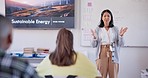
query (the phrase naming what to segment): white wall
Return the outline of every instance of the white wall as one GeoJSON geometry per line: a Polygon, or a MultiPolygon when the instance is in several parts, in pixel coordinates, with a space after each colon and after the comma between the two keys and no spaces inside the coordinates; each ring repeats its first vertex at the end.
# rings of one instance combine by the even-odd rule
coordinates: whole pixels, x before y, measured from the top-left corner
{"type": "MultiPolygon", "coordinates": [[[[50,48],[51,51],[54,50],[55,46],[55,42],[58,30],[19,30],[15,29],[14,32],[13,44],[9,50],[10,51],[23,51],[21,50],[25,47],[31,47],[40,48],[38,47],[46,48],[50,48]]],[[[147,63],[148,56],[147,58],[148,52],[148,48],[123,48],[121,49],[120,58],[120,67],[119,78],[140,78],[140,70],[143,69],[148,68],[148,61],[147,63]]],[[[82,20],[80,24],[80,6],[82,3],[83,5],[83,0],[82,1],[80,5],[80,1],[81,0],[76,0],[76,21],[75,26],[76,28],[71,30],[73,33],[75,38],[74,41],[74,47],[76,51],[80,51],[84,53],[86,52],[88,53],[88,57],[94,62],[95,51],[96,50],[90,47],[84,47],[80,46],[80,30],[82,26],[81,26],[83,22],[82,20]]],[[[4,14],[5,13],[4,10],[5,6],[4,5],[4,0],[0,0],[0,13],[4,14]]],[[[99,12],[98,14],[100,14],[99,12]]],[[[98,16],[97,14],[96,16],[98,16]]]]}
{"type": "Polygon", "coordinates": [[[82,0],[81,11],[81,27],[84,28],[96,28],[100,20],[100,16],[102,11],[105,9],[110,9],[113,15],[114,21],[114,25],[117,26],[119,27],[117,28],[126,27],[124,26],[128,27],[128,31],[127,31],[125,36],[124,34],[124,38],[126,41],[125,46],[148,46],[148,36],[146,37],[145,38],[145,33],[148,33],[147,29],[148,21],[147,23],[148,13],[148,0],[82,0]],[[88,6],[88,3],[92,3],[92,6],[88,6]],[[136,34],[138,35],[135,35],[136,34]],[[138,37],[140,38],[137,38],[138,37]]]}

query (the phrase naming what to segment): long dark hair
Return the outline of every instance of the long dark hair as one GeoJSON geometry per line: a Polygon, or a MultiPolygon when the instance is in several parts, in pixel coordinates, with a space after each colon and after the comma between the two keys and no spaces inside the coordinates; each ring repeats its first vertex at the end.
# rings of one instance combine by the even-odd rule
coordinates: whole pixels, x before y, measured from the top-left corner
{"type": "Polygon", "coordinates": [[[50,59],[52,64],[60,66],[69,66],[75,64],[77,58],[77,54],[76,53],[73,49],[73,36],[72,32],[64,28],[62,28],[58,33],[57,39],[56,42],[56,48],[54,52],[50,54],[49,59],[50,59]]]}
{"type": "Polygon", "coordinates": [[[106,9],[107,10],[103,10],[101,14],[101,17],[99,27],[104,27],[104,23],[102,19],[104,13],[107,12],[111,15],[111,21],[109,23],[109,27],[114,27],[113,20],[113,16],[110,10],[106,9]]]}

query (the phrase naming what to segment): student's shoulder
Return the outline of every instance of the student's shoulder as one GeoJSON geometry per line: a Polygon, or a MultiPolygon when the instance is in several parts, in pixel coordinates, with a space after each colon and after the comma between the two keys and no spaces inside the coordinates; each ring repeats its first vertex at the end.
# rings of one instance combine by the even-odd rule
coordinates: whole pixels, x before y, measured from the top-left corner
{"type": "Polygon", "coordinates": [[[13,69],[20,72],[22,74],[26,74],[26,76],[31,77],[39,78],[36,71],[35,70],[29,63],[27,60],[24,60],[17,57],[11,57],[12,60],[11,65],[12,69],[13,69]]]}
{"type": "Polygon", "coordinates": [[[91,61],[87,56],[80,52],[76,52],[78,53],[78,58],[77,58],[81,64],[84,63],[82,64],[92,65],[92,62],[91,61]]]}
{"type": "Polygon", "coordinates": [[[87,56],[80,52],[76,52],[77,54],[77,56],[80,60],[80,58],[83,59],[88,59],[87,56]]]}
{"type": "Polygon", "coordinates": [[[80,52],[76,52],[77,55],[80,56],[84,56],[84,54],[80,52]]]}
{"type": "Polygon", "coordinates": [[[30,65],[28,61],[26,60],[20,59],[22,58],[12,56],[7,54],[6,53],[4,58],[10,60],[11,62],[11,64],[12,68],[20,70],[20,67],[24,68],[23,70],[27,70],[25,68],[30,67],[30,65]]]}
{"type": "Polygon", "coordinates": [[[7,54],[4,52],[0,52],[0,58],[1,66],[5,68],[2,69],[7,70],[9,70],[19,72],[18,75],[22,76],[24,74],[28,77],[30,77],[39,78],[36,72],[32,66],[28,63],[28,61],[20,59],[21,58],[10,56],[12,55],[7,54]]]}
{"type": "Polygon", "coordinates": [[[17,57],[11,57],[12,60],[26,65],[26,66],[29,65],[28,61],[17,57]]]}
{"type": "MultiPolygon", "coordinates": [[[[15,69],[20,69],[18,68],[22,67],[26,68],[28,65],[29,67],[29,65],[28,61],[21,59],[17,57],[15,57],[5,53],[5,52],[1,53],[0,54],[1,61],[2,60],[9,61],[11,67],[15,69]]],[[[3,62],[4,61],[2,61],[2,62],[3,62]]],[[[4,63],[5,65],[5,62],[4,63]]],[[[24,68],[24,70],[25,70],[25,69],[24,68]]]]}

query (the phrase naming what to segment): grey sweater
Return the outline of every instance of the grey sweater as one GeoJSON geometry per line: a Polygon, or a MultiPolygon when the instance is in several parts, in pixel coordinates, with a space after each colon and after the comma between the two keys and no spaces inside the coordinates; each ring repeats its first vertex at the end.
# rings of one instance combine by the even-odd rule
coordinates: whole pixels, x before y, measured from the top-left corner
{"type": "MultiPolygon", "coordinates": [[[[116,63],[119,63],[119,55],[120,47],[123,46],[124,46],[124,42],[123,37],[119,36],[119,31],[117,27],[113,27],[113,32],[115,35],[115,40],[114,38],[115,46],[115,50],[116,51],[112,52],[112,61],[116,63]]],[[[101,28],[97,27],[95,31],[96,31],[97,35],[97,38],[96,39],[92,39],[92,46],[93,48],[97,48],[96,53],[96,59],[99,59],[100,50],[101,42],[100,34],[102,33],[101,28]]]]}

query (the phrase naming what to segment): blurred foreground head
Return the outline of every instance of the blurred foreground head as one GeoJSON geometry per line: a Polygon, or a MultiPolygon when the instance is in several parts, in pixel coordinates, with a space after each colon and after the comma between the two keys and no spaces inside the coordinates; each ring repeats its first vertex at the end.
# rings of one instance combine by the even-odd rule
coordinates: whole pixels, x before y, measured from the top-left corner
{"type": "Polygon", "coordinates": [[[7,50],[10,46],[12,42],[12,26],[11,21],[2,15],[0,15],[0,50],[7,50]]]}

